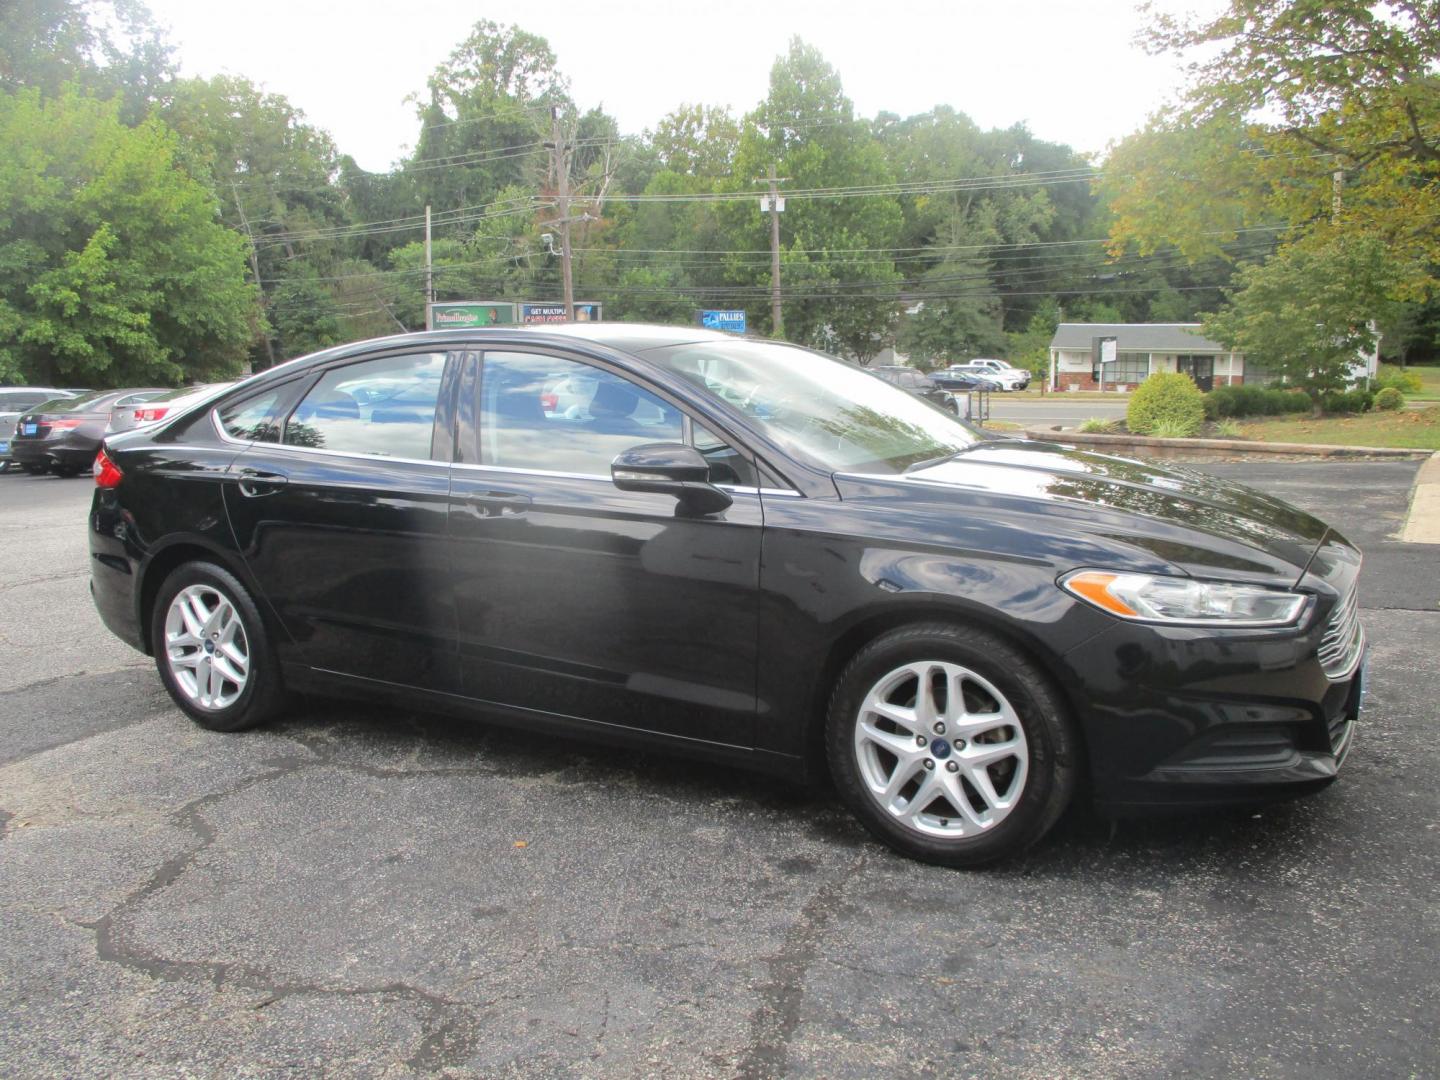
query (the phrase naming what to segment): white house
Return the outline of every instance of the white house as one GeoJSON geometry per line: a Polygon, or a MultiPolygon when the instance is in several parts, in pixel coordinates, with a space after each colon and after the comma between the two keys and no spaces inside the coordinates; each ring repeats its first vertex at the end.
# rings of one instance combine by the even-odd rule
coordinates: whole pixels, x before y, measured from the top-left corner
{"type": "MultiPolygon", "coordinates": [[[[1101,389],[1102,370],[1097,361],[1096,339],[1115,338],[1115,361],[1103,364],[1103,381],[1106,389],[1131,389],[1155,371],[1182,371],[1192,376],[1201,389],[1245,381],[1244,355],[1201,336],[1199,324],[1148,324],[1060,323],[1050,345],[1050,389],[1101,389]]],[[[1253,372],[1251,381],[1264,381],[1265,375],[1253,372]]]]}
{"type": "MultiPolygon", "coordinates": [[[[1203,337],[1198,323],[1144,323],[1132,324],[1060,323],[1050,345],[1050,389],[1100,389],[1102,380],[1105,389],[1132,389],[1155,371],[1179,371],[1189,374],[1203,391],[1219,385],[1269,381],[1274,377],[1254,363],[1247,372],[1245,355],[1203,337]],[[1101,364],[1097,339],[1115,339],[1114,359],[1101,364]]],[[[1358,356],[1352,372],[1356,380],[1376,374],[1378,350],[1358,356]]]]}

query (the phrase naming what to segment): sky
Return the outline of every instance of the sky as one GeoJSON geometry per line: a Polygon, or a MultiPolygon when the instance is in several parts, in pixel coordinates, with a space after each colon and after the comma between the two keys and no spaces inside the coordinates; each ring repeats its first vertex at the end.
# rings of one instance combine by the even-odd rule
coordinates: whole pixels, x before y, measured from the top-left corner
{"type": "MultiPolygon", "coordinates": [[[[1177,60],[1147,55],[1133,40],[1146,21],[1135,0],[901,0],[864,4],[843,0],[726,0],[720,5],[642,0],[611,5],[564,0],[538,4],[503,0],[474,6],[449,0],[246,0],[146,0],[159,21],[167,26],[186,75],[240,74],[287,98],[366,170],[387,171],[404,155],[417,135],[418,121],[406,96],[423,91],[426,78],[481,18],[512,24],[547,38],[582,110],[599,105],[618,120],[622,133],[638,135],[682,102],[727,105],[742,115],[766,95],[770,66],[798,33],[836,68],[860,116],[885,111],[908,115],[945,103],[989,129],[1024,123],[1036,136],[1094,154],[1138,128],[1181,84],[1177,60]]],[[[1214,0],[1159,0],[1164,9],[1214,8],[1214,0]]]]}

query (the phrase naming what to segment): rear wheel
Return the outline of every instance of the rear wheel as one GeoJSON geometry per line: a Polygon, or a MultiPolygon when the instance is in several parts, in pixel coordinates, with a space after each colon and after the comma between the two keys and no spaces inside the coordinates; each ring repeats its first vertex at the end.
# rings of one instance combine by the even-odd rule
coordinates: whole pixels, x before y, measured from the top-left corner
{"type": "Polygon", "coordinates": [[[215,731],[237,731],[265,722],[282,708],[285,696],[277,662],[261,617],[243,585],[224,568],[207,562],[189,562],[175,569],[161,585],[152,611],[151,636],[158,671],[174,702],[200,725],[215,731]]]}
{"type": "Polygon", "coordinates": [[[827,716],[827,751],[838,792],[849,807],[874,835],[896,850],[917,859],[956,867],[982,864],[1020,852],[1046,834],[1069,803],[1076,781],[1075,742],[1062,700],[1044,672],[1004,640],[977,629],[945,624],[922,624],[884,634],[860,651],[840,675],[827,716]]]}
{"type": "Polygon", "coordinates": [[[73,465],[56,465],[51,467],[53,472],[57,477],[65,479],[73,478],[81,473],[81,468],[73,465]]]}
{"type": "Polygon", "coordinates": [[[21,466],[24,472],[31,475],[41,475],[47,472],[48,468],[46,465],[38,463],[22,463],[21,466]]]}

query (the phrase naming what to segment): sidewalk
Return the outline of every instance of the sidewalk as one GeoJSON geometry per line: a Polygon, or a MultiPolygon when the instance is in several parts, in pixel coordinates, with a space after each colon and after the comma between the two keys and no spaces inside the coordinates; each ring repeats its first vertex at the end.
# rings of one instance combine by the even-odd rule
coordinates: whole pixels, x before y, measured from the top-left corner
{"type": "Polygon", "coordinates": [[[1440,544],[1440,453],[1435,453],[1422,465],[1416,477],[1406,524],[1400,536],[1402,542],[1440,544]]]}

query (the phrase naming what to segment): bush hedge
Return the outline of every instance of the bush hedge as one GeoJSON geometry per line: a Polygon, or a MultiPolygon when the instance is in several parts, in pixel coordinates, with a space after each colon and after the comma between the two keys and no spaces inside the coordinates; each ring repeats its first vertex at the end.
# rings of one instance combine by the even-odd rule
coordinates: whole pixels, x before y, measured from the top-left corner
{"type": "Polygon", "coordinates": [[[1214,420],[1226,417],[1238,417],[1291,414],[1311,411],[1310,399],[1302,392],[1265,386],[1240,384],[1217,386],[1206,395],[1207,418],[1214,420]]]}
{"type": "Polygon", "coordinates": [[[1391,364],[1380,364],[1374,384],[1379,389],[1395,388],[1403,394],[1415,394],[1422,391],[1423,383],[1419,373],[1391,364]]]}
{"type": "Polygon", "coordinates": [[[1371,408],[1374,400],[1374,393],[1367,389],[1355,389],[1351,390],[1327,393],[1322,396],[1322,405],[1324,412],[1332,414],[1347,414],[1368,412],[1371,408]]]}
{"type": "Polygon", "coordinates": [[[1387,386],[1379,390],[1374,396],[1374,408],[1378,410],[1387,411],[1397,410],[1403,406],[1405,398],[1402,392],[1397,386],[1387,386]]]}
{"type": "Polygon", "coordinates": [[[1126,413],[1127,426],[1131,432],[1146,435],[1152,434],[1157,427],[1164,427],[1167,437],[1195,435],[1206,420],[1204,395],[1188,375],[1177,372],[1156,372],[1143,381],[1131,396],[1126,413]]]}

